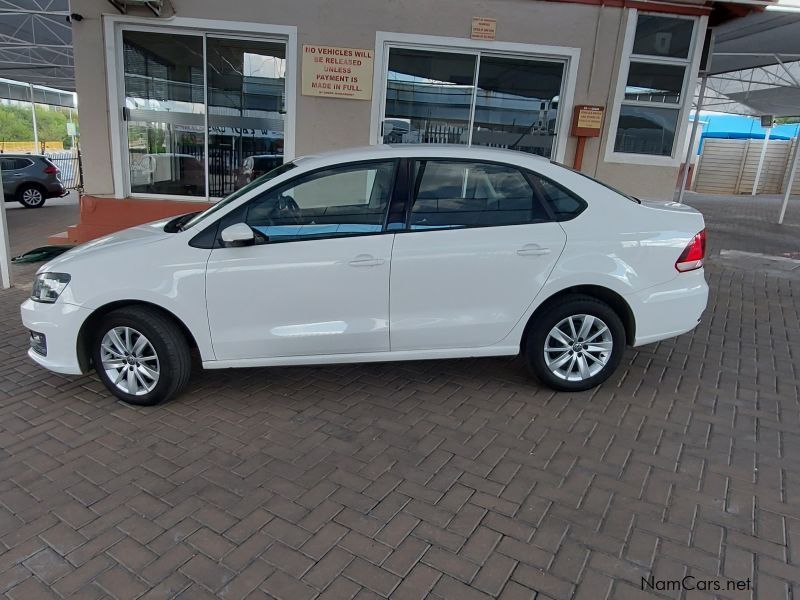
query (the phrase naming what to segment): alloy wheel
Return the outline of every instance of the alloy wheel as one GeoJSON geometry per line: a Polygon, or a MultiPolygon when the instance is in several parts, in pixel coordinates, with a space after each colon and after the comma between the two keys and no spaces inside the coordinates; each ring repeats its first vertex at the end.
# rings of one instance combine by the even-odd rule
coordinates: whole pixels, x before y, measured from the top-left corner
{"type": "Polygon", "coordinates": [[[38,206],[43,202],[44,198],[42,193],[39,189],[35,188],[28,188],[23,191],[22,195],[22,199],[23,203],[29,206],[38,206]]]}
{"type": "Polygon", "coordinates": [[[583,314],[566,317],[553,327],[545,339],[544,354],[545,363],[550,371],[557,377],[564,380],[576,382],[585,380],[598,374],[607,364],[612,354],[613,342],[611,331],[604,321],[595,316],[583,314]]]}
{"type": "Polygon", "coordinates": [[[101,341],[100,356],[103,370],[108,378],[118,389],[127,394],[138,396],[144,395],[152,391],[158,382],[160,374],[160,363],[155,349],[150,341],[140,332],[130,327],[120,326],[107,331],[101,341]]]}

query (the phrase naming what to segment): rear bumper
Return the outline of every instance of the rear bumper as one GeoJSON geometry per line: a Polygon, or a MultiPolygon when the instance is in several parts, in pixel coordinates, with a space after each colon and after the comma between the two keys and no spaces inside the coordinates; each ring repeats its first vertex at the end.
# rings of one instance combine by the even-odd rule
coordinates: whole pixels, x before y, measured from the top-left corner
{"type": "Polygon", "coordinates": [[[70,192],[62,185],[56,185],[52,186],[48,186],[46,195],[47,199],[66,196],[70,192]]]}
{"type": "Polygon", "coordinates": [[[88,309],[60,302],[49,304],[33,301],[29,298],[21,306],[21,315],[24,326],[29,330],[46,335],[47,353],[46,357],[30,348],[28,354],[35,362],[47,369],[58,373],[76,375],[82,373],[77,351],[77,342],[80,329],[85,320],[92,312],[88,309]]]}
{"type": "Polygon", "coordinates": [[[638,346],[677,336],[692,330],[696,327],[707,305],[708,295],[708,287],[704,275],[704,268],[680,274],[670,282],[648,288],[632,295],[629,299],[636,323],[636,332],[634,346],[638,346]]]}

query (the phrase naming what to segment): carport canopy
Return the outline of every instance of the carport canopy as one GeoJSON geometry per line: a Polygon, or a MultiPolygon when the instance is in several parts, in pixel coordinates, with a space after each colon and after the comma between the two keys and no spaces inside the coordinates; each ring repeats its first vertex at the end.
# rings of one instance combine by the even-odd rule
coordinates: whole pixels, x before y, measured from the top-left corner
{"type": "MultiPolygon", "coordinates": [[[[787,0],[779,0],[772,6],[789,12],[767,10],[756,12],[714,28],[714,40],[709,63],[703,75],[703,80],[695,97],[695,114],[686,161],[688,165],[701,110],[753,116],[793,117],[800,115],[800,44],[800,17],[794,4],[787,8],[787,0]]],[[[778,223],[783,222],[797,167],[800,143],[795,143],[778,223]]],[[[683,177],[679,186],[679,202],[683,200],[688,169],[684,169],[683,177]]],[[[766,148],[765,140],[756,176],[755,192],[766,148]]]]}
{"type": "Polygon", "coordinates": [[[800,115],[800,18],[800,14],[765,11],[743,17],[714,28],[715,39],[709,67],[707,71],[708,78],[702,109],[753,116],[770,115],[780,117],[800,115]]]}

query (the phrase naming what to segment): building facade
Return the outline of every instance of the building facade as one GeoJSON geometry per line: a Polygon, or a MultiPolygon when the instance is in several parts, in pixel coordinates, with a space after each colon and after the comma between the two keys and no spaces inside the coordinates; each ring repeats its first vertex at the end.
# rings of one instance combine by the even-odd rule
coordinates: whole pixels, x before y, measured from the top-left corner
{"type": "Polygon", "coordinates": [[[91,209],[82,210],[82,220],[112,199],[129,201],[110,205],[125,225],[165,212],[186,212],[185,202],[204,204],[223,197],[257,174],[293,157],[327,150],[380,143],[453,143],[515,148],[573,166],[578,143],[572,128],[575,106],[601,107],[589,125],[600,129],[583,141],[581,171],[632,194],[647,198],[672,197],[685,148],[689,110],[694,91],[709,9],[700,4],[670,2],[483,0],[230,0],[171,0],[159,17],[144,8],[122,14],[106,0],[72,0],[74,42],[86,195],[92,197],[91,209]]]}

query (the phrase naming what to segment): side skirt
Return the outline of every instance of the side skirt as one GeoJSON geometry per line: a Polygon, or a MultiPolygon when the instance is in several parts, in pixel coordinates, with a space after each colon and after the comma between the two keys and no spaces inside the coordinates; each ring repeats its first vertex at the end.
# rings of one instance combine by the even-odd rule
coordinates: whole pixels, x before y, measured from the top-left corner
{"type": "Polygon", "coordinates": [[[515,355],[519,353],[519,346],[492,346],[484,348],[469,348],[363,353],[345,354],[311,355],[263,358],[203,361],[202,365],[204,369],[305,365],[316,365],[350,363],[446,359],[501,356],[515,355]]]}

